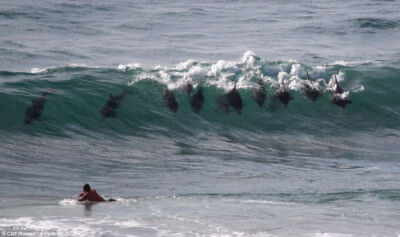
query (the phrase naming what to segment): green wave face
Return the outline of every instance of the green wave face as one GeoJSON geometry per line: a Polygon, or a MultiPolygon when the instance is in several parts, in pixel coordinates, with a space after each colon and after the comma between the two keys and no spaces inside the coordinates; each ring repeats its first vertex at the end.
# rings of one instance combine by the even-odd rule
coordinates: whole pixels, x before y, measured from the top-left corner
{"type": "Polygon", "coordinates": [[[30,73],[0,71],[1,88],[0,93],[0,106],[2,113],[0,120],[0,130],[11,132],[67,136],[73,133],[91,135],[100,133],[115,136],[119,134],[130,135],[150,136],[154,134],[175,134],[180,135],[195,134],[202,131],[221,129],[235,129],[266,133],[290,133],[333,134],[350,132],[356,130],[372,130],[388,128],[398,128],[400,115],[399,98],[398,94],[400,69],[393,66],[372,62],[347,63],[343,62],[320,66],[309,66],[293,61],[282,61],[272,62],[258,58],[249,53],[236,61],[201,62],[190,60],[173,67],[142,68],[131,65],[120,65],[117,69],[107,68],[95,68],[73,65],[55,68],[37,69],[30,73]],[[218,106],[217,100],[232,89],[236,80],[244,105],[241,116],[232,107],[226,115],[218,106]],[[38,120],[29,125],[23,123],[26,110],[31,106],[32,100],[39,99],[44,91],[48,92],[44,109],[38,120]],[[331,102],[331,91],[335,75],[353,103],[344,109],[331,102]],[[116,117],[108,118],[102,121],[100,111],[110,98],[110,92],[114,97],[124,91],[130,92],[121,102],[116,110],[116,117]],[[190,99],[183,89],[188,82],[194,85],[194,94],[201,86],[205,97],[202,109],[198,114],[194,113],[190,105],[190,99]],[[291,91],[293,98],[285,109],[276,96],[276,92],[282,79],[291,91]],[[176,114],[169,111],[162,98],[162,92],[166,87],[174,92],[179,106],[176,114]],[[315,103],[305,97],[304,88],[308,71],[313,85],[320,90],[321,95],[315,103]],[[258,106],[252,96],[260,78],[264,82],[267,98],[262,109],[258,106]]]}

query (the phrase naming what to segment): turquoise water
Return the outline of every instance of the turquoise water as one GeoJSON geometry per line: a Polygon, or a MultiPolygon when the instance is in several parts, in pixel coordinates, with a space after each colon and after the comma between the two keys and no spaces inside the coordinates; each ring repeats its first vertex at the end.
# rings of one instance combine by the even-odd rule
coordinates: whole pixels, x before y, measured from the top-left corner
{"type": "Polygon", "coordinates": [[[335,1],[149,1],[78,1],[0,2],[0,9],[0,168],[0,230],[7,231],[17,228],[33,231],[52,231],[59,236],[400,236],[399,141],[400,110],[399,95],[400,56],[398,39],[400,32],[399,1],[356,1],[339,3],[335,1]],[[240,116],[232,107],[226,115],[218,105],[218,98],[233,88],[235,81],[244,104],[240,116]],[[115,198],[117,203],[83,204],[74,201],[86,182],[107,198],[115,198]],[[193,84],[195,93],[202,86],[205,100],[200,113],[193,113],[188,95],[183,89],[187,83],[193,84]],[[352,102],[343,109],[330,101],[335,75],[352,102]],[[44,108],[38,120],[26,125],[23,117],[33,101],[42,98],[43,92],[47,92],[44,108]],[[116,116],[102,120],[100,111],[112,95],[116,95],[129,91],[116,110],[116,116]],[[308,73],[322,94],[315,103],[306,98],[303,90],[308,73]],[[282,79],[294,96],[286,108],[277,100],[276,91],[282,79]],[[267,100],[261,109],[251,96],[260,78],[265,84],[267,100]],[[174,92],[178,105],[178,113],[172,113],[163,102],[162,91],[167,88],[174,92]]]}

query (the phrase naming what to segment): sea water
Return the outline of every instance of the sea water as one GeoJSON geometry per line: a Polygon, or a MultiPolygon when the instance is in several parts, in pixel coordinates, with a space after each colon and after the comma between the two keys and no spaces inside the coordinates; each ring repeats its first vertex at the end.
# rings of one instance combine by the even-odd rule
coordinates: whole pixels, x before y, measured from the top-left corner
{"type": "Polygon", "coordinates": [[[0,236],[19,232],[52,236],[342,236],[400,236],[400,40],[400,2],[372,0],[260,1],[223,0],[215,1],[48,1],[20,1],[2,0],[0,7],[0,236]],[[233,88],[235,81],[244,103],[241,115],[232,109],[226,114],[218,108],[218,98],[233,88]],[[78,203],[76,199],[84,183],[88,183],[104,197],[117,199],[115,203],[78,203]],[[193,83],[195,92],[202,86],[205,100],[202,110],[197,114],[192,111],[187,93],[181,89],[188,83],[193,83]],[[28,125],[24,123],[25,112],[44,92],[48,92],[44,109],[39,119],[28,125]],[[100,111],[112,95],[116,96],[124,91],[130,92],[120,103],[115,117],[102,120],[100,111]],[[331,103],[331,92],[335,76],[352,101],[345,109],[331,103]],[[302,89],[307,78],[307,71],[322,94],[315,104],[306,98],[302,89]],[[283,80],[291,91],[293,98],[286,108],[275,98],[279,82],[283,80]],[[267,101],[260,109],[251,96],[260,77],[265,84],[267,101]],[[166,107],[162,97],[164,88],[174,91],[179,106],[176,115],[166,107]]]}

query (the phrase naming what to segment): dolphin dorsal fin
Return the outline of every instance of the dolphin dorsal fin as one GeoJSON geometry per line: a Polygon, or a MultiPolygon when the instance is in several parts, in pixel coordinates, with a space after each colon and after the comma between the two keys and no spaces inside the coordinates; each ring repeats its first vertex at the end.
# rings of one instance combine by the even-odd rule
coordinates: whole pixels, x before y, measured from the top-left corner
{"type": "Polygon", "coordinates": [[[344,91],[339,84],[337,80],[336,75],[335,76],[335,81],[336,87],[335,92],[338,93],[343,93],[344,91]]]}

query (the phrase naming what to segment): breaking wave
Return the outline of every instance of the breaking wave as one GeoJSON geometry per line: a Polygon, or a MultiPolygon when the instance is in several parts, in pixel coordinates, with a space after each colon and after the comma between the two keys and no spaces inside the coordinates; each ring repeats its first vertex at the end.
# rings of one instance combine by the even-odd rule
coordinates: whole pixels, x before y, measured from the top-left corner
{"type": "Polygon", "coordinates": [[[211,129],[222,126],[266,133],[280,132],[307,133],[312,132],[329,134],[345,130],[362,130],[398,127],[400,112],[398,96],[399,84],[397,77],[400,72],[398,68],[381,65],[372,61],[350,62],[335,62],[330,64],[310,66],[294,60],[271,61],[257,57],[254,53],[249,51],[236,61],[219,60],[215,62],[199,61],[191,59],[172,67],[160,66],[145,68],[136,62],[111,68],[72,64],[60,67],[35,68],[28,72],[1,72],[0,106],[2,110],[0,130],[14,132],[65,135],[72,133],[82,134],[112,132],[133,135],[147,135],[163,133],[193,134],[198,131],[211,129]],[[235,81],[244,103],[242,116],[232,111],[227,115],[218,110],[217,99],[232,89],[235,81]],[[39,120],[30,125],[24,125],[23,120],[26,109],[31,105],[31,100],[40,97],[44,91],[49,92],[42,115],[39,120]],[[117,95],[125,90],[131,92],[121,103],[116,112],[116,117],[101,122],[100,111],[109,98],[109,94],[117,95]],[[203,108],[198,115],[192,112],[188,96],[182,88],[188,83],[193,84],[195,90],[201,86],[205,97],[203,108]],[[343,109],[331,102],[331,92],[335,75],[346,92],[344,96],[348,97],[354,102],[343,109]],[[294,98],[285,109],[276,97],[276,91],[282,79],[288,85],[294,98]],[[320,90],[322,95],[314,104],[304,96],[303,90],[307,77],[307,71],[314,86],[320,90]],[[162,92],[167,87],[175,93],[179,106],[177,114],[172,114],[164,104],[162,92]],[[257,87],[259,78],[264,81],[267,95],[267,99],[263,108],[259,108],[252,97],[253,90],[257,87]]]}

